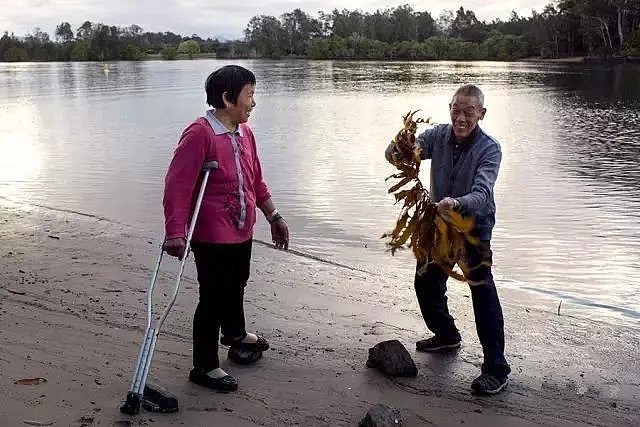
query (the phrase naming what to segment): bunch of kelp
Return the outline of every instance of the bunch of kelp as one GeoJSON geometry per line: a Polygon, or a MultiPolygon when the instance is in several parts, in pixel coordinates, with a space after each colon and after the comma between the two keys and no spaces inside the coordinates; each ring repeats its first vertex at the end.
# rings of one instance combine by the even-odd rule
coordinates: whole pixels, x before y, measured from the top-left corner
{"type": "Polygon", "coordinates": [[[431,124],[430,119],[413,118],[418,111],[410,111],[403,118],[403,127],[396,135],[392,143],[396,154],[390,162],[400,171],[386,179],[400,180],[389,188],[388,192],[394,194],[396,203],[404,202],[393,231],[383,234],[382,238],[388,239],[387,245],[393,255],[397,249],[410,248],[422,266],[418,271],[418,275],[423,274],[430,263],[436,263],[452,277],[465,282],[470,271],[478,266],[470,265],[466,252],[479,244],[479,240],[470,234],[474,226],[474,219],[453,211],[440,213],[428,190],[423,186],[419,178],[422,149],[416,145],[416,131],[419,123],[431,124]],[[457,262],[464,275],[452,270],[457,262]]]}

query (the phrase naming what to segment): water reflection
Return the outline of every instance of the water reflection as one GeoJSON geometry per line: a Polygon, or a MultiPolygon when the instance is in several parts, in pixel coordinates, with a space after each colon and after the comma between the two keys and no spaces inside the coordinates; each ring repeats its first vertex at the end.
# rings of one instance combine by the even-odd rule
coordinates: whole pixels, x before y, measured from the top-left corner
{"type": "Polygon", "coordinates": [[[560,127],[560,139],[575,143],[559,144],[562,153],[557,160],[563,167],[579,175],[591,178],[608,187],[614,187],[621,191],[634,191],[639,195],[640,185],[640,168],[636,167],[640,153],[640,110],[632,110],[619,106],[579,106],[568,109],[567,105],[560,104],[559,108],[568,112],[563,116],[566,124],[560,127]],[[589,128],[589,137],[585,139],[584,130],[589,128]],[[626,170],[625,174],[620,174],[620,170],[626,170]]]}
{"type": "Polygon", "coordinates": [[[3,197],[12,197],[20,194],[20,189],[26,182],[36,180],[38,171],[41,165],[41,157],[36,142],[38,138],[39,124],[37,111],[29,102],[22,102],[11,105],[5,105],[0,108],[0,150],[0,186],[3,197]]]}
{"type": "MultiPolygon", "coordinates": [[[[500,141],[503,149],[503,164],[497,186],[498,224],[495,232],[496,274],[507,283],[521,283],[536,289],[576,296],[576,301],[596,301],[601,304],[633,310],[640,306],[640,237],[637,225],[640,214],[639,181],[640,68],[515,63],[271,61],[242,61],[258,75],[257,106],[252,121],[265,171],[278,205],[291,225],[294,248],[366,269],[406,277],[414,266],[409,252],[391,258],[379,236],[393,226],[399,207],[394,205],[383,178],[394,172],[381,153],[400,127],[402,114],[417,108],[440,123],[448,120],[447,105],[455,88],[461,83],[476,82],[485,90],[488,113],[481,126],[500,141]]],[[[172,151],[185,124],[204,111],[203,83],[208,73],[226,61],[111,62],[106,76],[100,63],[0,65],[0,136],[3,162],[9,139],[30,141],[20,158],[47,159],[25,176],[7,176],[5,180],[21,190],[10,193],[6,184],[0,188],[0,194],[112,218],[159,234],[162,228],[161,207],[162,179],[172,151]]],[[[268,239],[268,227],[261,222],[257,230],[258,238],[268,239]]],[[[397,291],[411,292],[410,282],[397,291]]],[[[422,167],[425,180],[429,172],[427,163],[422,167]]]]}
{"type": "Polygon", "coordinates": [[[562,94],[567,101],[575,104],[592,107],[599,106],[618,106],[623,108],[640,104],[640,65],[634,64],[617,64],[613,65],[573,65],[549,66],[550,73],[539,74],[540,82],[562,94]]]}

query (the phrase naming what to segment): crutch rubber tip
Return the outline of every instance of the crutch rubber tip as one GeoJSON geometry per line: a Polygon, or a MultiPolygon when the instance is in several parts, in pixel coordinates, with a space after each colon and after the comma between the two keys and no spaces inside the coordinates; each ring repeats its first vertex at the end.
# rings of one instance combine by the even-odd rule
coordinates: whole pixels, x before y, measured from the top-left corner
{"type": "Polygon", "coordinates": [[[135,415],[139,412],[141,400],[139,395],[133,392],[129,392],[127,395],[126,402],[120,407],[120,411],[125,414],[130,415],[135,415]]]}

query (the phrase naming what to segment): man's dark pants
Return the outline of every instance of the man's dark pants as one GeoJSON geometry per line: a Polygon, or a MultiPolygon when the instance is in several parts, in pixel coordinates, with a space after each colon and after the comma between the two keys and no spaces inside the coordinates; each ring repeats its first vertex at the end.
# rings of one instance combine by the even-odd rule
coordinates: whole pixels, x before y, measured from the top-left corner
{"type": "MultiPolygon", "coordinates": [[[[510,372],[510,368],[504,356],[504,323],[502,310],[490,266],[492,255],[489,241],[482,241],[478,247],[468,246],[467,251],[469,265],[479,265],[483,261],[488,262],[489,265],[481,265],[473,270],[467,279],[474,284],[470,285],[477,333],[484,352],[484,361],[481,371],[499,377],[506,377],[510,372]]],[[[417,297],[423,317],[428,328],[437,336],[443,338],[460,338],[459,332],[448,310],[446,291],[446,283],[448,276],[442,268],[435,264],[429,264],[425,272],[421,277],[416,274],[414,284],[417,297]]],[[[422,265],[418,263],[417,272],[422,265]]]]}

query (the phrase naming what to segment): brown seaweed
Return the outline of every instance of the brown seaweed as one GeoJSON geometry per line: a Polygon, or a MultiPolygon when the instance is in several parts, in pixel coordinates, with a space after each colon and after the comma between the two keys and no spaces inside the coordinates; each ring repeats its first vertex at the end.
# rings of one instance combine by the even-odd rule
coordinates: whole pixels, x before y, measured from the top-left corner
{"type": "Polygon", "coordinates": [[[387,190],[395,196],[395,203],[404,202],[393,231],[383,234],[382,238],[388,239],[387,245],[393,256],[398,249],[411,248],[416,259],[424,265],[416,273],[423,274],[429,264],[436,263],[450,276],[465,282],[470,272],[480,265],[469,265],[466,253],[469,249],[478,246],[479,240],[471,234],[474,227],[474,219],[454,211],[440,213],[428,190],[424,187],[419,177],[421,161],[421,148],[416,145],[416,131],[419,123],[431,124],[430,119],[413,118],[418,111],[409,111],[403,118],[403,126],[392,142],[398,155],[390,161],[400,172],[390,176],[385,180],[399,180],[387,190]],[[459,266],[463,274],[453,271],[455,263],[459,266]]]}

